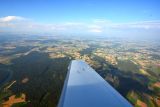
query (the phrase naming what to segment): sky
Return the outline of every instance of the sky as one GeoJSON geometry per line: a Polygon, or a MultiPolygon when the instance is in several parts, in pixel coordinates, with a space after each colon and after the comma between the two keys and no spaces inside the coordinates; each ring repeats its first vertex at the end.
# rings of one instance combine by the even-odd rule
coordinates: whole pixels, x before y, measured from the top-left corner
{"type": "Polygon", "coordinates": [[[54,34],[93,34],[102,35],[100,34],[107,35],[141,35],[160,36],[160,16],[159,12],[160,8],[160,0],[0,0],[0,32],[15,32],[34,33],[32,32],[42,33],[46,32],[54,34]]]}

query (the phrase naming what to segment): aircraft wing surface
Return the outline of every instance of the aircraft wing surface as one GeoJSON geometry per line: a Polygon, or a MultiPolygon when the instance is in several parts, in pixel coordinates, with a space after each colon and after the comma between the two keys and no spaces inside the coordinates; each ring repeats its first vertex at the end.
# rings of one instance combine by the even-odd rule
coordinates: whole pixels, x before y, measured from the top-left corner
{"type": "Polygon", "coordinates": [[[93,69],[85,62],[81,60],[73,60],[68,68],[68,72],[66,78],[63,88],[58,107],[132,107],[132,105],[123,97],[107,82],[93,69]]]}

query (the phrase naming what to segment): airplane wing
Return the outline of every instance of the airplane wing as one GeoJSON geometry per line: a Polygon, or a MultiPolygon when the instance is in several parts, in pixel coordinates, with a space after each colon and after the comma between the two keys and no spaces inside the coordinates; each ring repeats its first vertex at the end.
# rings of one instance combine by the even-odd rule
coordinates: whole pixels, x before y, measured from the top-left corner
{"type": "Polygon", "coordinates": [[[73,60],[68,68],[68,72],[66,78],[63,88],[61,96],[59,102],[58,107],[132,107],[132,105],[123,97],[97,73],[96,72],[95,70],[91,68],[88,64],[81,60],[73,60]]]}

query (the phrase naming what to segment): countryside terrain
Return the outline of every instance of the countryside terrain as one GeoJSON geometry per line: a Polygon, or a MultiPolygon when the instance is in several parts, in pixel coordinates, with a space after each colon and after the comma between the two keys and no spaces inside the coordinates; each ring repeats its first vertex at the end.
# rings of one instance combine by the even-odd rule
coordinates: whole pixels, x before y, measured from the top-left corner
{"type": "Polygon", "coordinates": [[[76,59],[80,59],[84,60],[92,67],[108,82],[122,95],[131,103],[136,107],[160,107],[160,45],[159,40],[147,40],[143,39],[139,40],[118,38],[104,37],[94,37],[94,39],[87,37],[65,36],[53,36],[25,35],[27,34],[19,35],[0,34],[0,107],[56,107],[59,99],[67,71],[67,68],[71,60],[76,59]]]}

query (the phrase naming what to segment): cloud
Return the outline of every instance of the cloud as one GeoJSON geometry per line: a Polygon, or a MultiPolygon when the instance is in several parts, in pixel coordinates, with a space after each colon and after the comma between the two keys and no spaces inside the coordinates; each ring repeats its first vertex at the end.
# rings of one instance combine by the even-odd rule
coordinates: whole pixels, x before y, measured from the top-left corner
{"type": "Polygon", "coordinates": [[[104,32],[100,29],[90,29],[89,32],[98,33],[104,32]]]}
{"type": "Polygon", "coordinates": [[[57,34],[55,33],[62,34],[68,34],[66,33],[72,34],[76,33],[83,34],[95,34],[114,35],[155,35],[159,35],[160,33],[160,21],[141,21],[137,22],[121,23],[116,23],[109,20],[102,19],[98,19],[92,20],[89,22],[75,22],[55,23],[46,24],[37,22],[32,20],[28,20],[28,18],[26,18],[18,16],[8,16],[0,18],[0,30],[8,32],[8,31],[30,33],[30,32],[43,33],[43,32],[46,33],[57,34]]]}
{"type": "Polygon", "coordinates": [[[99,33],[103,32],[103,27],[100,25],[94,24],[90,24],[92,25],[88,25],[89,30],[87,31],[95,33],[99,33]]]}
{"type": "Polygon", "coordinates": [[[96,23],[111,23],[112,21],[111,20],[101,19],[93,19],[93,22],[96,23]]]}
{"type": "Polygon", "coordinates": [[[24,20],[25,18],[18,16],[8,16],[0,18],[0,22],[8,22],[15,21],[24,20]]]}
{"type": "Polygon", "coordinates": [[[152,29],[160,29],[160,21],[139,21],[141,22],[137,22],[125,23],[121,23],[113,24],[112,26],[113,28],[124,29],[149,29],[147,30],[152,29]]]}

